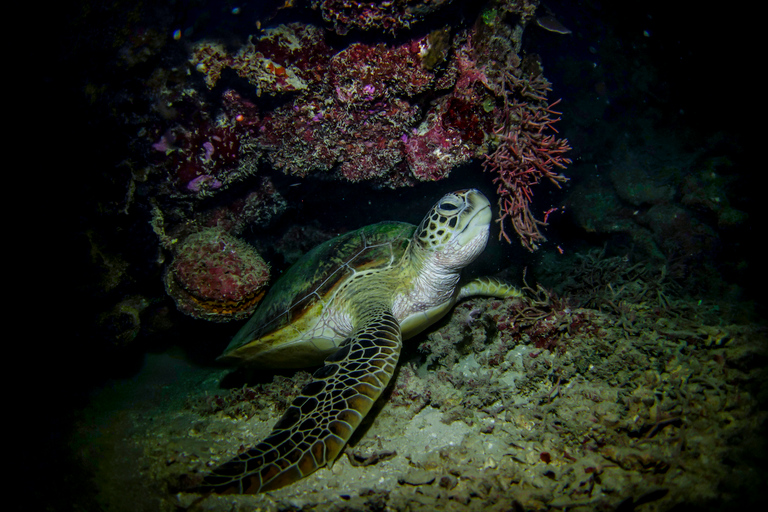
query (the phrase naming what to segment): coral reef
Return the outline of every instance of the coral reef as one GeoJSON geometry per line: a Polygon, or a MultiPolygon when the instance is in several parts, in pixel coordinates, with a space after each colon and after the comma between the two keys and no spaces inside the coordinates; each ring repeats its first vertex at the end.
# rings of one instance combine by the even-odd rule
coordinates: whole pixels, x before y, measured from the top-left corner
{"type": "Polygon", "coordinates": [[[539,2],[501,2],[485,9],[479,18],[475,44],[478,64],[485,74],[485,81],[494,94],[497,105],[493,113],[494,122],[493,131],[495,148],[484,155],[483,168],[495,174],[500,214],[500,238],[512,242],[505,228],[505,222],[510,222],[520,239],[521,244],[530,251],[536,250],[545,239],[539,228],[546,225],[548,216],[554,209],[546,210],[543,220],[537,220],[529,208],[533,199],[533,187],[545,179],[557,186],[567,180],[559,171],[572,161],[563,155],[570,150],[567,140],[559,138],[553,125],[559,120],[556,116],[561,114],[552,109],[560,100],[550,103],[546,96],[552,87],[544,77],[541,64],[536,54],[529,54],[520,59],[521,33],[533,17],[539,2]],[[514,28],[503,21],[511,16],[519,17],[520,21],[514,28]]]}
{"type": "MultiPolygon", "coordinates": [[[[258,187],[245,191],[245,195],[224,204],[205,209],[195,214],[193,218],[188,221],[188,225],[208,227],[218,227],[233,235],[240,235],[246,228],[257,226],[263,228],[268,226],[281,216],[287,208],[287,203],[269,178],[263,176],[258,182],[258,187]]],[[[177,228],[177,232],[189,227],[186,226],[177,228]]]]}
{"type": "Polygon", "coordinates": [[[356,0],[312,0],[312,7],[320,11],[324,20],[331,23],[336,32],[343,35],[352,30],[386,31],[394,34],[407,29],[427,15],[437,11],[452,0],[382,0],[361,2],[356,0]]]}
{"type": "MultiPolygon", "coordinates": [[[[546,226],[548,215],[554,210],[547,210],[543,221],[536,219],[530,210],[530,204],[533,198],[533,187],[545,178],[557,186],[568,179],[553,169],[558,168],[562,169],[572,161],[563,156],[570,148],[566,140],[558,139],[553,135],[544,135],[543,131],[548,128],[554,130],[552,124],[558,120],[549,116],[560,114],[551,109],[556,103],[532,106],[526,102],[518,103],[515,99],[509,104],[505,99],[504,118],[498,132],[499,144],[493,152],[484,159],[484,168],[498,174],[493,180],[497,185],[500,214],[500,236],[511,243],[511,239],[504,229],[504,222],[508,220],[519,236],[522,246],[531,251],[536,250],[545,239],[538,226],[546,226]]],[[[524,86],[538,83],[542,91],[546,90],[546,85],[539,82],[530,82],[524,86]]],[[[538,100],[544,100],[544,96],[538,96],[538,100]]]]}
{"type": "MultiPolygon", "coordinates": [[[[566,141],[544,132],[553,129],[557,114],[545,97],[550,88],[534,58],[518,58],[523,29],[533,18],[537,2],[501,3],[485,11],[474,29],[458,31],[445,27],[398,45],[353,43],[333,54],[320,28],[295,23],[270,28],[232,55],[219,43],[204,40],[194,45],[191,63],[211,88],[218,82],[223,70],[231,69],[257,87],[257,94],[279,95],[286,100],[273,109],[251,116],[248,137],[238,141],[258,155],[263,152],[271,165],[287,174],[302,177],[321,171],[353,182],[370,181],[390,188],[446,178],[452,169],[484,154],[486,169],[494,171],[500,197],[502,237],[511,241],[503,225],[509,219],[525,247],[533,251],[544,238],[538,226],[546,223],[535,219],[529,209],[534,187],[544,177],[557,184],[566,178],[554,171],[570,162],[562,155],[569,149],[566,141]]],[[[314,5],[322,11],[343,17],[347,8],[371,22],[385,12],[402,10],[413,13],[440,7],[439,1],[412,8],[419,2],[392,2],[365,4],[325,2],[314,5]]],[[[200,160],[218,154],[203,147],[189,152],[182,173],[188,188],[209,190],[222,185],[217,173],[198,170],[200,160]]]]}
{"type": "Polygon", "coordinates": [[[265,29],[263,34],[257,39],[242,46],[235,55],[230,55],[221,43],[213,41],[203,40],[194,45],[190,62],[197,72],[204,74],[206,85],[210,88],[214,87],[225,69],[230,68],[257,88],[257,95],[268,94],[273,95],[307,89],[311,71],[329,56],[322,32],[313,26],[295,23],[265,29]]]}
{"type": "Polygon", "coordinates": [[[390,186],[397,186],[408,182],[408,175],[403,176],[404,140],[421,115],[419,107],[411,102],[413,97],[428,90],[434,80],[434,74],[422,67],[419,41],[398,46],[354,44],[332,56],[327,62],[318,58],[312,73],[312,89],[266,115],[260,129],[257,143],[266,153],[271,164],[289,174],[302,176],[319,171],[331,171],[350,181],[374,180],[390,186]]]}
{"type": "MultiPolygon", "coordinates": [[[[537,226],[546,225],[546,218],[542,221],[537,220],[529,209],[533,196],[533,187],[545,178],[557,186],[567,179],[554,169],[564,169],[571,161],[563,155],[570,150],[567,140],[556,138],[557,131],[553,126],[560,118],[553,117],[561,114],[552,109],[560,100],[548,104],[546,96],[551,89],[549,82],[544,78],[539,61],[530,57],[520,63],[509,42],[498,42],[499,36],[493,36],[488,44],[495,47],[500,45],[504,55],[518,66],[499,67],[497,63],[489,64],[487,72],[491,82],[502,102],[502,107],[497,109],[494,131],[496,148],[484,157],[483,168],[497,175],[494,179],[499,197],[500,221],[501,227],[500,236],[511,242],[503,224],[508,220],[519,236],[522,246],[531,251],[537,250],[539,243],[546,240],[537,226]]],[[[502,32],[509,30],[503,26],[502,32]]]]}
{"type": "Polygon", "coordinates": [[[174,104],[174,112],[169,114],[176,122],[171,126],[157,125],[151,132],[156,138],[151,146],[153,153],[152,160],[156,169],[165,177],[165,182],[159,186],[160,192],[183,199],[190,198],[197,199],[209,197],[221,192],[255,173],[259,155],[248,141],[248,134],[254,129],[252,125],[257,117],[257,109],[253,104],[243,99],[235,92],[230,90],[225,93],[222,99],[226,108],[213,118],[210,107],[196,91],[188,90],[174,104]]]}
{"type": "Polygon", "coordinates": [[[406,102],[396,99],[386,102],[378,102],[368,108],[345,108],[344,104],[335,100],[328,106],[322,96],[305,101],[299,106],[284,106],[265,119],[263,125],[263,134],[259,142],[268,152],[268,157],[273,166],[291,175],[302,176],[318,171],[335,171],[340,176],[350,181],[377,180],[390,186],[402,182],[397,165],[403,160],[403,143],[401,139],[404,125],[408,126],[415,122],[417,110],[406,102]]]}
{"type": "Polygon", "coordinates": [[[252,314],[265,292],[265,287],[269,280],[269,267],[253,247],[228,234],[219,228],[207,228],[190,235],[180,242],[174,252],[174,259],[165,272],[166,289],[181,311],[193,317],[219,322],[245,318],[252,314]]]}
{"type": "Polygon", "coordinates": [[[471,160],[479,144],[483,143],[482,132],[469,133],[469,129],[463,132],[460,127],[469,125],[476,128],[480,123],[470,108],[462,109],[462,100],[453,97],[435,106],[426,119],[418,128],[414,128],[411,135],[404,135],[406,161],[414,177],[420,181],[436,181],[447,177],[452,169],[471,160]],[[479,139],[473,136],[477,133],[481,133],[479,139]],[[468,116],[468,120],[461,118],[464,114],[468,116]]]}

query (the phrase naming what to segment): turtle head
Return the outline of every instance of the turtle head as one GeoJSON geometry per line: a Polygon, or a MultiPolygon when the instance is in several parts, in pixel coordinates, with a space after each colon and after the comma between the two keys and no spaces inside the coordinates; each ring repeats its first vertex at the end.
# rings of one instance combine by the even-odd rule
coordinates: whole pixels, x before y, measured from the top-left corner
{"type": "Polygon", "coordinates": [[[467,189],[446,194],[435,204],[416,230],[414,240],[420,249],[436,255],[440,265],[447,268],[460,269],[472,262],[484,249],[488,238],[491,215],[491,207],[487,198],[477,189],[467,189]]]}

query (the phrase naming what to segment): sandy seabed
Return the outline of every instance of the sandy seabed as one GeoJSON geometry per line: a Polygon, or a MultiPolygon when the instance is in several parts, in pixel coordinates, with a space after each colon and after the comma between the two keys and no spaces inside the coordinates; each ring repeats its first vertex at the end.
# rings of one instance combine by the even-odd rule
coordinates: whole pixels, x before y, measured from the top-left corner
{"type": "Polygon", "coordinates": [[[680,301],[665,310],[641,305],[596,309],[560,309],[538,302],[538,309],[492,299],[475,299],[461,303],[447,320],[429,334],[408,342],[395,379],[335,464],[285,488],[260,495],[205,496],[177,491],[187,475],[202,474],[262,440],[310,376],[306,371],[278,375],[266,384],[248,385],[248,375],[218,368],[200,368],[168,355],[149,355],[141,375],[113,384],[96,394],[79,419],[72,444],[76,457],[91,477],[92,501],[105,511],[245,510],[349,511],[354,510],[635,510],[705,510],[754,501],[765,479],[766,367],[766,331],[755,324],[711,325],[699,314],[707,305],[680,301]]]}

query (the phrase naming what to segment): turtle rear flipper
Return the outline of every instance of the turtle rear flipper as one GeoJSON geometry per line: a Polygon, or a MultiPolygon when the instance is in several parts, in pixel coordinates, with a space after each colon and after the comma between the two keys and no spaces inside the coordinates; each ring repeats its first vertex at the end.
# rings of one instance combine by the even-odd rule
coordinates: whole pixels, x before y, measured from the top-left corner
{"type": "Polygon", "coordinates": [[[305,386],[268,437],[253,448],[224,464],[205,477],[202,483],[190,492],[257,493],[277,489],[297,481],[336,459],[353,433],[387,385],[394,372],[402,344],[400,326],[389,310],[382,307],[368,311],[364,322],[345,343],[340,350],[326,359],[324,366],[314,373],[312,382],[305,386]]]}

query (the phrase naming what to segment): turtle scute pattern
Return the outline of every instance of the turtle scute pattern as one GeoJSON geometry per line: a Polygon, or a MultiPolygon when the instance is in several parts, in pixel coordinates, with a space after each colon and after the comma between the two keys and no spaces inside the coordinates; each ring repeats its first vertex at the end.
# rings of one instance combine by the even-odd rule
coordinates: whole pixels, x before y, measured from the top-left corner
{"type": "Polygon", "coordinates": [[[363,323],[364,327],[355,332],[339,351],[327,358],[324,365],[313,374],[313,381],[304,387],[300,394],[275,426],[270,436],[250,450],[214,470],[196,490],[201,492],[234,493],[258,493],[276,489],[297,481],[336,459],[351,436],[387,385],[394,372],[402,344],[400,326],[392,314],[383,306],[369,312],[369,321],[363,323]]]}
{"type": "MultiPolygon", "coordinates": [[[[313,318],[317,304],[325,304],[351,276],[365,270],[387,267],[401,258],[406,251],[416,227],[402,222],[386,221],[359,229],[323,243],[312,250],[287,271],[271,289],[251,319],[235,338],[220,359],[238,362],[238,350],[252,341],[290,326],[297,327],[297,336],[302,336],[297,323],[303,318],[313,318]]],[[[276,365],[281,367],[290,365],[276,365]]]]}

